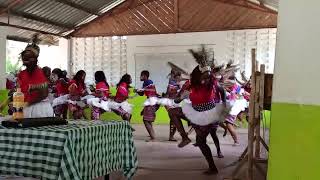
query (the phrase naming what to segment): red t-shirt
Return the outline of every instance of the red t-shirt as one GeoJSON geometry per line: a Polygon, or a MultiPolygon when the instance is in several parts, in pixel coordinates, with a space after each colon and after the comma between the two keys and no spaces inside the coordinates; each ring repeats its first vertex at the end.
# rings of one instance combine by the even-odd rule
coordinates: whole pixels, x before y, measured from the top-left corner
{"type": "Polygon", "coordinates": [[[56,83],[56,94],[57,96],[61,96],[67,94],[68,94],[68,85],[63,83],[62,81],[64,80],[58,80],[56,83]]]}
{"type": "Polygon", "coordinates": [[[189,96],[190,100],[192,103],[192,105],[197,105],[206,103],[214,101],[215,95],[215,89],[213,88],[210,90],[207,89],[207,87],[202,87],[198,88],[191,88],[191,91],[189,96]]]}
{"type": "Polygon", "coordinates": [[[85,87],[83,83],[77,84],[75,80],[71,80],[69,83],[69,90],[71,94],[79,95],[81,96],[83,95],[85,91],[85,87]],[[74,86],[75,88],[70,89],[70,86],[74,86]]]}
{"type": "Polygon", "coordinates": [[[109,85],[108,85],[104,82],[100,82],[96,84],[96,93],[103,92],[104,97],[107,98],[109,97],[109,85]]]}
{"type": "Polygon", "coordinates": [[[124,83],[122,83],[118,86],[117,91],[115,98],[115,101],[118,102],[122,102],[128,99],[129,93],[128,88],[127,90],[128,85],[127,84],[123,82],[124,83]]]}
{"type": "Polygon", "coordinates": [[[37,91],[29,92],[29,88],[30,86],[43,85],[48,84],[48,83],[47,79],[42,70],[42,69],[37,66],[32,73],[30,73],[26,70],[21,71],[18,75],[18,83],[20,86],[21,90],[25,97],[25,102],[27,102],[29,103],[36,99],[38,97],[38,93],[37,91]]]}

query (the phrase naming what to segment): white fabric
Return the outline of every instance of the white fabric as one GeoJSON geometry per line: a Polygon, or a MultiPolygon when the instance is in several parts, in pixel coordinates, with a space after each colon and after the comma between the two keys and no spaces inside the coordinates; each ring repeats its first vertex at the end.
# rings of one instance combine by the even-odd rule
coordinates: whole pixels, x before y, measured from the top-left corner
{"type": "Polygon", "coordinates": [[[107,101],[101,100],[98,98],[90,98],[92,99],[87,99],[87,103],[88,105],[100,108],[108,112],[112,111],[112,109],[117,109],[121,108],[127,112],[130,113],[132,112],[132,105],[130,104],[126,101],[122,102],[123,103],[118,103],[114,101],[110,100],[107,101]]]}
{"type": "Polygon", "coordinates": [[[224,105],[219,103],[220,104],[216,104],[215,108],[214,108],[210,110],[201,112],[197,111],[193,108],[191,103],[184,103],[183,107],[182,105],[182,110],[185,116],[194,124],[202,126],[208,125],[213,123],[220,122],[224,121],[224,120],[226,116],[226,109],[224,105]]]}
{"type": "Polygon", "coordinates": [[[182,107],[181,106],[181,105],[174,102],[174,99],[164,98],[160,98],[159,100],[158,98],[158,103],[159,105],[168,106],[170,108],[182,107]]]}
{"type": "Polygon", "coordinates": [[[227,103],[227,107],[229,110],[229,114],[235,116],[236,116],[241,112],[243,111],[248,107],[249,103],[244,99],[238,99],[234,101],[228,101],[227,103]]]}
{"type": "Polygon", "coordinates": [[[48,99],[43,101],[42,101],[38,103],[25,107],[23,111],[24,113],[24,117],[27,118],[34,118],[49,117],[53,117],[54,115],[53,109],[48,99]]]}
{"type": "Polygon", "coordinates": [[[144,106],[152,106],[158,104],[159,98],[155,97],[149,97],[149,99],[148,97],[144,103],[144,106]]]}
{"type": "Polygon", "coordinates": [[[68,100],[69,96],[70,95],[64,95],[59,97],[58,97],[54,99],[52,103],[52,107],[58,106],[59,105],[66,104],[68,100]]]}

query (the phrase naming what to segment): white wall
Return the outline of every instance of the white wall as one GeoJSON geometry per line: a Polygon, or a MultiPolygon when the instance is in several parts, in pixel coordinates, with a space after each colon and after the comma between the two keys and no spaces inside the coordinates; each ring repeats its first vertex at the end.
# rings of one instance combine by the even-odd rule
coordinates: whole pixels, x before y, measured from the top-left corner
{"type": "Polygon", "coordinates": [[[5,83],[6,81],[4,77],[5,77],[6,65],[5,66],[6,58],[6,36],[5,32],[6,32],[5,28],[0,26],[0,89],[1,89],[5,88],[5,83]]]}
{"type": "MultiPolygon", "coordinates": [[[[215,52],[215,56],[218,62],[220,62],[226,59],[227,35],[226,31],[222,32],[211,32],[193,33],[175,34],[155,35],[133,36],[128,36],[127,43],[127,53],[128,73],[134,77],[139,76],[140,72],[136,72],[135,55],[139,54],[154,55],[173,53],[181,54],[182,53],[188,53],[188,49],[193,48],[198,48],[200,44],[209,44],[213,47],[215,52]]],[[[155,68],[160,68],[158,67],[152,67],[155,68]]],[[[163,75],[166,76],[167,74],[163,75]]]]}
{"type": "Polygon", "coordinates": [[[320,104],[320,96],[318,92],[320,88],[319,78],[320,64],[319,56],[320,48],[319,41],[320,43],[320,21],[314,19],[316,17],[320,17],[320,13],[319,9],[320,5],[320,1],[308,1],[308,8],[304,8],[306,1],[288,1],[282,0],[280,2],[278,30],[278,37],[276,55],[275,67],[274,88],[273,101],[280,102],[303,104],[320,104]]]}

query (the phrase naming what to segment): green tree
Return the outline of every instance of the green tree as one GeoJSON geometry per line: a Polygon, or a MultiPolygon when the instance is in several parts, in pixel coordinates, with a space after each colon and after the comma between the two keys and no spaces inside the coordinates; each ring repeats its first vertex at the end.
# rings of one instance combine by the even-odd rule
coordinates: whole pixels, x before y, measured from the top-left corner
{"type": "Polygon", "coordinates": [[[10,72],[15,73],[19,70],[21,66],[18,60],[15,64],[13,63],[12,62],[8,57],[6,60],[6,72],[10,72]]]}

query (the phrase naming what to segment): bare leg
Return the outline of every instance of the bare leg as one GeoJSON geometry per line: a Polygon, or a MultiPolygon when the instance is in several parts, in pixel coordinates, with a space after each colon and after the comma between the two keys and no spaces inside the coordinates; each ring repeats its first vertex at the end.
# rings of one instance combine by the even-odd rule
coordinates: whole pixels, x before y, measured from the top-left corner
{"type": "Polygon", "coordinates": [[[196,135],[196,141],[202,153],[206,159],[209,166],[209,169],[204,173],[207,174],[217,174],[218,172],[217,168],[216,168],[212,155],[210,147],[207,145],[206,140],[207,137],[209,133],[210,129],[210,127],[208,126],[204,127],[195,127],[196,135]]]}
{"type": "Polygon", "coordinates": [[[150,141],[154,141],[155,139],[155,134],[152,124],[152,122],[148,121],[143,121],[147,131],[148,131],[150,137],[150,141]]]}
{"type": "Polygon", "coordinates": [[[173,123],[171,119],[170,121],[170,130],[169,137],[169,141],[176,141],[176,139],[174,137],[175,131],[176,133],[176,128],[173,123]]]}
{"type": "Polygon", "coordinates": [[[216,147],[218,158],[222,158],[224,157],[222,153],[220,148],[220,144],[219,139],[216,133],[217,129],[216,128],[212,128],[210,131],[210,134],[216,147]]]}
{"type": "Polygon", "coordinates": [[[238,139],[237,134],[233,125],[234,124],[228,123],[227,122],[227,126],[228,130],[230,133],[234,141],[234,145],[239,145],[239,143],[238,139]]]}
{"type": "Polygon", "coordinates": [[[181,119],[183,118],[187,119],[184,116],[181,108],[176,108],[168,110],[169,116],[175,126],[180,134],[182,138],[182,141],[177,146],[181,148],[189,144],[191,141],[188,136],[183,126],[181,119]]]}

